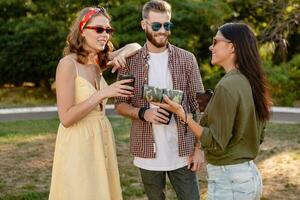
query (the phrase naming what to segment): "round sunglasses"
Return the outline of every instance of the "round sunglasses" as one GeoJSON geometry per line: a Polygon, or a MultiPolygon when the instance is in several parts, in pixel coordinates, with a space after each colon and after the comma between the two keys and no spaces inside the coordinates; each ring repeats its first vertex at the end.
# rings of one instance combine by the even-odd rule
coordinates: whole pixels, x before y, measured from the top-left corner
{"type": "Polygon", "coordinates": [[[157,22],[149,23],[145,22],[150,25],[151,25],[152,30],[156,32],[160,30],[162,27],[163,26],[166,31],[170,31],[174,26],[175,25],[171,22],[167,22],[163,23],[157,22]]]}
{"type": "Polygon", "coordinates": [[[104,33],[103,32],[105,31],[107,34],[112,35],[113,31],[113,29],[111,28],[106,28],[99,26],[87,26],[84,28],[89,29],[95,30],[98,34],[104,33]]]}

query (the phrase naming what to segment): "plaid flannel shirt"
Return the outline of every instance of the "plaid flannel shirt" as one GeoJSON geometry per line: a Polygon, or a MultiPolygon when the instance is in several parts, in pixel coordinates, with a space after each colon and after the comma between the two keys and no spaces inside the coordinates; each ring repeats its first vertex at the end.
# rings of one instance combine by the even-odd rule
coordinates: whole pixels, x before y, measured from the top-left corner
{"type": "MultiPolygon", "coordinates": [[[[184,93],[182,104],[184,108],[187,112],[194,112],[198,109],[198,105],[196,101],[196,92],[203,92],[204,89],[197,62],[195,56],[191,53],[187,51],[170,44],[168,44],[168,49],[169,53],[168,64],[171,73],[173,84],[173,89],[182,90],[184,93]]],[[[119,70],[118,74],[132,73],[135,77],[134,97],[129,98],[117,97],[115,103],[117,107],[121,103],[126,103],[136,107],[149,107],[149,103],[142,99],[142,87],[144,84],[148,84],[148,70],[147,70],[149,54],[145,43],[144,45],[137,53],[127,58],[126,63],[127,67],[120,69],[119,70]]],[[[132,119],[131,133],[130,138],[130,149],[133,156],[145,158],[155,158],[155,144],[152,127],[152,124],[138,119],[132,119]]],[[[181,123],[176,115],[174,115],[178,131],[178,140],[179,156],[189,156],[194,150],[195,137],[188,127],[186,132],[185,126],[181,123]]]]}

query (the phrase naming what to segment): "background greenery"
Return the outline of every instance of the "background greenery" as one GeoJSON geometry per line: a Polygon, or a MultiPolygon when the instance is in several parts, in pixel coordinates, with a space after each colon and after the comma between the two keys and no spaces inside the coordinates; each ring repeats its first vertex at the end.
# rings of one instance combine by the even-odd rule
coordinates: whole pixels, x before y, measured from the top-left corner
{"type": "MultiPolygon", "coordinates": [[[[272,1],[260,0],[169,0],[173,9],[172,21],[175,25],[170,42],[194,53],[198,60],[204,83],[206,88],[213,88],[224,72],[219,67],[210,65],[210,53],[208,48],[211,43],[211,39],[217,31],[217,27],[227,22],[236,21],[243,21],[249,24],[255,32],[259,41],[261,54],[271,87],[275,105],[300,106],[300,44],[300,0],[276,0],[272,1]]],[[[37,87],[41,86],[44,90],[49,92],[54,79],[56,66],[61,57],[68,29],[77,12],[85,6],[98,5],[104,6],[112,16],[112,24],[116,31],[113,37],[113,42],[117,48],[131,42],[137,42],[143,45],[145,41],[145,37],[140,27],[142,5],[147,1],[143,0],[117,0],[103,1],[87,0],[83,1],[75,0],[0,0],[0,85],[14,84],[14,86],[20,86],[25,82],[33,82],[37,87]]],[[[107,74],[110,83],[115,79],[115,75],[107,74]]]]}

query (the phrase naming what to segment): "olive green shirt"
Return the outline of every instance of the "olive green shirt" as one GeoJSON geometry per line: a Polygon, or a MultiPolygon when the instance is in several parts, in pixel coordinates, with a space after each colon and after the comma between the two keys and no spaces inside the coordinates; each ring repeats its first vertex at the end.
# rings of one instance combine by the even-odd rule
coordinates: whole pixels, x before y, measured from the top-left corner
{"type": "Polygon", "coordinates": [[[204,150],[207,162],[214,165],[227,165],[240,163],[252,160],[257,156],[259,149],[259,145],[263,142],[265,122],[260,122],[256,114],[254,102],[252,95],[252,90],[249,81],[239,70],[235,69],[228,72],[219,82],[216,87],[213,95],[204,113],[200,123],[204,128],[201,140],[201,145],[204,150]]]}

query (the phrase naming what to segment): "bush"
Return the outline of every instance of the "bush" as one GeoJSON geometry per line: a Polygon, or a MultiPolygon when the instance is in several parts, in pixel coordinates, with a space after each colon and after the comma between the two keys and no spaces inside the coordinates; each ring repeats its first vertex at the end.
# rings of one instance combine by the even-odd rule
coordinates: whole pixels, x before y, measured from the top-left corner
{"type": "Polygon", "coordinates": [[[289,62],[278,65],[273,65],[269,62],[265,62],[264,65],[271,87],[272,97],[275,105],[298,106],[300,99],[300,90],[299,92],[300,84],[300,54],[296,54],[289,62]]]}
{"type": "Polygon", "coordinates": [[[59,22],[51,20],[49,18],[42,16],[36,16],[31,18],[27,17],[16,19],[18,20],[9,21],[6,25],[8,30],[0,39],[0,73],[1,75],[0,84],[11,83],[19,85],[26,81],[35,83],[39,86],[42,82],[50,88],[50,79],[54,77],[56,66],[58,61],[61,56],[66,34],[65,25],[59,22]]]}

